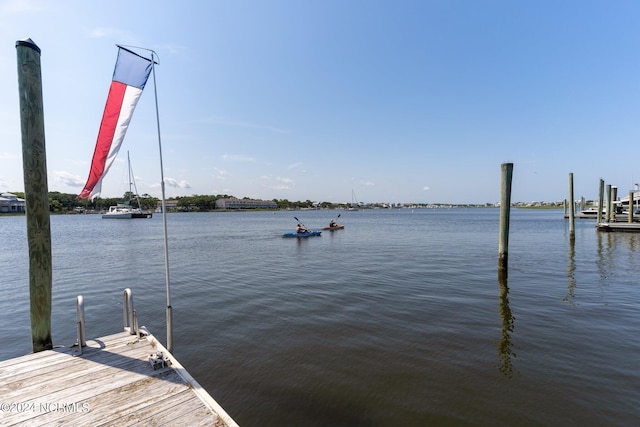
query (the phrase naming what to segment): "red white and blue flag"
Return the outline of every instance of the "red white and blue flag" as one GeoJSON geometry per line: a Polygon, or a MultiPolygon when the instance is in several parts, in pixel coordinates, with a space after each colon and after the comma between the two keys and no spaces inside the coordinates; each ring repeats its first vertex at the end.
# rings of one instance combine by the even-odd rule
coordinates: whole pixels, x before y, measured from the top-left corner
{"type": "Polygon", "coordinates": [[[150,74],[152,69],[152,61],[122,47],[118,46],[119,50],[112,81],[100,127],[88,179],[79,197],[92,199],[98,196],[101,191],[102,181],[115,159],[123,141],[135,108],[150,74]]]}

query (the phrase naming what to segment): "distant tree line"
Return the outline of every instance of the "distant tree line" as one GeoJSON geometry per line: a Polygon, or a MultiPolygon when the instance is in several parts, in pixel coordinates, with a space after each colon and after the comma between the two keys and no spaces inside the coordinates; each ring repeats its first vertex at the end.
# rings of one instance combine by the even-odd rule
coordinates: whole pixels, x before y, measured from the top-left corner
{"type": "MultiPolygon", "coordinates": [[[[49,205],[51,213],[72,213],[80,211],[105,211],[120,202],[131,200],[131,204],[136,208],[138,204],[136,195],[126,191],[122,198],[103,198],[97,197],[92,200],[80,198],[75,194],[55,192],[49,192],[49,205]]],[[[222,198],[235,198],[234,196],[226,195],[193,195],[191,196],[183,196],[167,199],[177,201],[176,210],[181,211],[189,211],[204,212],[216,210],[215,201],[222,198]]],[[[273,199],[279,209],[295,209],[316,208],[329,209],[342,207],[346,206],[327,202],[315,203],[310,200],[302,201],[290,201],[286,199],[273,199]]],[[[155,210],[161,200],[144,193],[140,198],[140,204],[143,210],[155,210]]],[[[25,198],[24,192],[10,192],[20,198],[25,198]]]]}
{"type": "MultiPolygon", "coordinates": [[[[117,203],[131,200],[131,204],[137,208],[138,202],[135,194],[126,191],[122,198],[102,198],[98,197],[93,200],[79,198],[76,194],[72,194],[56,192],[49,192],[49,211],[55,213],[72,213],[79,210],[92,211],[97,211],[108,210],[110,206],[116,205],[117,203]]],[[[154,210],[157,205],[158,199],[147,194],[140,195],[140,204],[143,210],[154,210]]],[[[10,192],[20,198],[25,198],[24,192],[10,192]]]]}
{"type": "MultiPolygon", "coordinates": [[[[216,200],[221,199],[237,198],[233,196],[224,194],[226,195],[218,195],[214,196],[210,195],[197,195],[176,197],[168,200],[177,200],[177,209],[183,211],[211,211],[216,209],[216,200]]],[[[277,204],[277,209],[288,209],[323,208],[336,208],[341,205],[325,202],[317,204],[310,200],[302,201],[290,201],[286,199],[273,199],[271,200],[277,204]]],[[[241,199],[251,199],[248,197],[244,197],[241,199]]]]}

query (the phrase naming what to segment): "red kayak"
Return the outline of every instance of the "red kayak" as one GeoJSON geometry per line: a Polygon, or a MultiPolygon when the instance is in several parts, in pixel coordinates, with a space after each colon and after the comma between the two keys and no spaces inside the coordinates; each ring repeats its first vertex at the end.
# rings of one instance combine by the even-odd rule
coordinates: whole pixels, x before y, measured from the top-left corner
{"type": "Polygon", "coordinates": [[[337,225],[333,226],[328,226],[322,227],[322,230],[327,230],[332,231],[337,230],[344,229],[345,226],[343,225],[337,225]]]}

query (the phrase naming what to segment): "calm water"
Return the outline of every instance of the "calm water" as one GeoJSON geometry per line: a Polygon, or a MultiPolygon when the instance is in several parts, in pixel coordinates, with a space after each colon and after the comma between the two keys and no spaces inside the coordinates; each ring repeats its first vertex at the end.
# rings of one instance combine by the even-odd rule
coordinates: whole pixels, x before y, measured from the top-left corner
{"type": "MultiPolygon", "coordinates": [[[[402,210],[169,214],[168,219],[171,282],[174,317],[174,354],[241,426],[558,425],[637,425],[640,421],[640,234],[597,234],[592,220],[576,221],[575,244],[570,243],[567,224],[560,211],[512,210],[508,282],[497,278],[498,209],[402,210]],[[339,213],[346,229],[303,240],[280,238],[281,233],[295,228],[295,215],[311,228],[320,228],[339,213]]],[[[75,343],[75,296],[84,295],[89,339],[117,332],[122,326],[122,290],[132,288],[139,321],[165,342],[165,281],[161,215],[150,220],[106,221],[97,215],[52,217],[54,302],[53,336],[56,346],[75,343]]],[[[28,268],[25,217],[0,217],[1,241],[0,361],[31,352],[28,306],[28,268]]]]}

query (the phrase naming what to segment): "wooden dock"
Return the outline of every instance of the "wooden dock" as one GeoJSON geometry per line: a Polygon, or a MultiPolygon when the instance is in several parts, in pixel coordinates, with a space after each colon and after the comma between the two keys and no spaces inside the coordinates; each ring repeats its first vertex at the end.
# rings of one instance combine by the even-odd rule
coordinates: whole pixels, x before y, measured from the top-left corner
{"type": "Polygon", "coordinates": [[[52,426],[57,425],[72,426],[81,425],[102,426],[107,425],[128,426],[132,425],[213,426],[236,427],[236,423],[212,397],[199,385],[170,353],[145,328],[140,328],[138,335],[132,335],[127,331],[88,341],[81,351],[77,346],[44,351],[0,362],[0,424],[5,426],[22,425],[52,426]],[[150,355],[158,356],[160,351],[167,365],[154,369],[150,360],[150,355]]]}
{"type": "Polygon", "coordinates": [[[608,223],[600,223],[596,224],[597,231],[610,232],[640,232],[640,223],[636,222],[631,223],[627,222],[612,222],[608,223]]]}
{"type": "MultiPolygon", "coordinates": [[[[574,216],[574,218],[579,219],[590,219],[597,220],[597,213],[591,212],[581,211],[583,212],[577,212],[574,216]]],[[[616,222],[628,222],[628,214],[616,214],[615,217],[616,222]]],[[[636,214],[633,219],[634,222],[640,222],[640,217],[636,214]]],[[[564,219],[569,219],[569,214],[565,213],[564,215],[564,219]]],[[[605,213],[602,214],[602,219],[605,220],[605,213]]]]}

